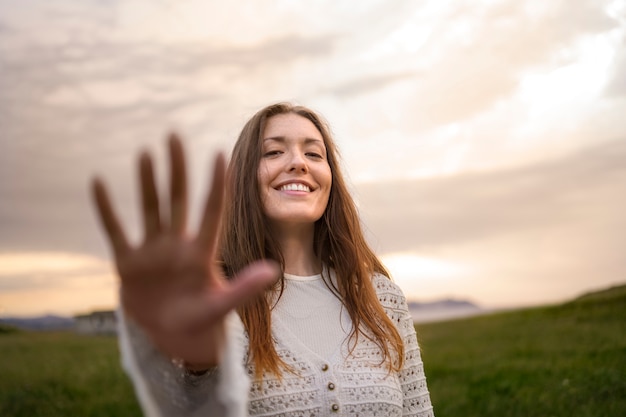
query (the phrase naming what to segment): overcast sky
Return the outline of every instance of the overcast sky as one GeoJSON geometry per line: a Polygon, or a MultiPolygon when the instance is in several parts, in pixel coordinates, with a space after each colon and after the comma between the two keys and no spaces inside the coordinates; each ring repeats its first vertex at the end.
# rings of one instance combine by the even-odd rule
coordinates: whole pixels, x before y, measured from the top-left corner
{"type": "Polygon", "coordinates": [[[244,122],[260,107],[276,101],[293,101],[319,110],[331,124],[369,239],[409,298],[422,301],[451,296],[468,299],[488,308],[559,302],[586,291],[626,282],[626,0],[340,1],[241,1],[232,3],[201,1],[0,0],[0,315],[71,314],[115,306],[117,285],[104,237],[97,224],[88,195],[89,178],[98,172],[108,181],[126,224],[139,239],[135,169],[137,150],[147,147],[162,159],[165,133],[174,129],[183,135],[190,158],[195,216],[207,183],[211,156],[217,150],[229,151],[244,122]]]}

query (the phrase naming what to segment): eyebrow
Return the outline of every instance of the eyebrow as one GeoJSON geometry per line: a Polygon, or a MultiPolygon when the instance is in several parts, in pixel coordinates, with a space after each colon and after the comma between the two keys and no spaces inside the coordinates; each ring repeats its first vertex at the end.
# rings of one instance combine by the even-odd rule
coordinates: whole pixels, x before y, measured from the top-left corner
{"type": "MultiPolygon", "coordinates": [[[[263,142],[269,141],[273,141],[285,143],[287,141],[286,137],[282,136],[273,136],[275,137],[271,137],[265,138],[264,137],[263,142]]],[[[315,138],[308,138],[308,137],[304,139],[304,143],[307,144],[313,143],[318,144],[324,144],[323,140],[322,140],[315,138]]]]}

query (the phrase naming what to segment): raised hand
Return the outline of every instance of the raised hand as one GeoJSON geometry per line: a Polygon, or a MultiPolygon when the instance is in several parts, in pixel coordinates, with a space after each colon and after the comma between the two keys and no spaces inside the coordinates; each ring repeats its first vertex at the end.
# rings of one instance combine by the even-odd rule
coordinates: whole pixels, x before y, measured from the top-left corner
{"type": "Polygon", "coordinates": [[[219,153],[215,161],[213,179],[199,230],[194,236],[186,233],[188,206],[186,170],[182,143],[175,135],[168,138],[171,172],[169,206],[169,217],[162,213],[155,181],[152,159],[146,151],[140,155],[139,167],[145,236],[143,242],[135,247],[130,244],[114,210],[104,184],[100,179],[94,179],[92,187],[93,195],[100,219],[111,245],[121,282],[121,301],[126,313],[140,325],[163,352],[173,358],[180,358],[197,369],[217,365],[225,339],[224,318],[228,312],[262,291],[275,281],[278,274],[277,265],[262,260],[249,266],[228,282],[217,263],[218,238],[223,206],[225,182],[225,158],[219,153]]]}

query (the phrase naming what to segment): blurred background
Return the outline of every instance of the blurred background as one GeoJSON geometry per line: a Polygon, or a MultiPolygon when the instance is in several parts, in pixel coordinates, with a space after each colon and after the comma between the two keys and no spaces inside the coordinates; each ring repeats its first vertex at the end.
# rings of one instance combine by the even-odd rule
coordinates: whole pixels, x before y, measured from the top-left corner
{"type": "Polygon", "coordinates": [[[626,282],[626,0],[559,0],[385,1],[381,0],[300,2],[291,0],[226,2],[204,1],[0,0],[0,316],[65,315],[115,307],[117,284],[105,239],[95,218],[87,187],[93,174],[101,175],[111,187],[119,212],[137,242],[140,238],[135,162],[138,150],[147,148],[158,157],[161,183],[165,186],[164,139],[170,130],[183,135],[190,162],[195,220],[207,186],[213,153],[230,150],[244,122],[261,107],[276,101],[292,101],[318,110],[329,121],[343,157],[343,164],[371,242],[409,299],[425,302],[446,299],[466,300],[487,310],[561,302],[584,292],[626,282]]]}

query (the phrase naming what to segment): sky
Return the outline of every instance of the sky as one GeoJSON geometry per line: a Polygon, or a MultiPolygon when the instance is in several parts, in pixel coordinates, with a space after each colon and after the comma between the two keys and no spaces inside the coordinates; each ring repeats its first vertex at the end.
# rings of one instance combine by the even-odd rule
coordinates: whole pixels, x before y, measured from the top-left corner
{"type": "Polygon", "coordinates": [[[104,177],[135,243],[140,240],[135,164],[139,150],[148,148],[157,158],[159,179],[165,184],[164,139],[170,130],[182,134],[191,166],[192,218],[196,219],[210,176],[211,157],[219,150],[228,152],[245,121],[264,105],[286,100],[313,108],[328,120],[342,156],[343,168],[360,211],[368,239],[410,300],[465,299],[489,309],[559,303],[588,291],[626,282],[626,29],[626,0],[527,0],[319,1],[313,2],[244,0],[229,4],[203,1],[0,0],[0,317],[51,314],[73,315],[116,306],[118,286],[108,247],[89,198],[88,185],[94,174],[104,177]]]}

